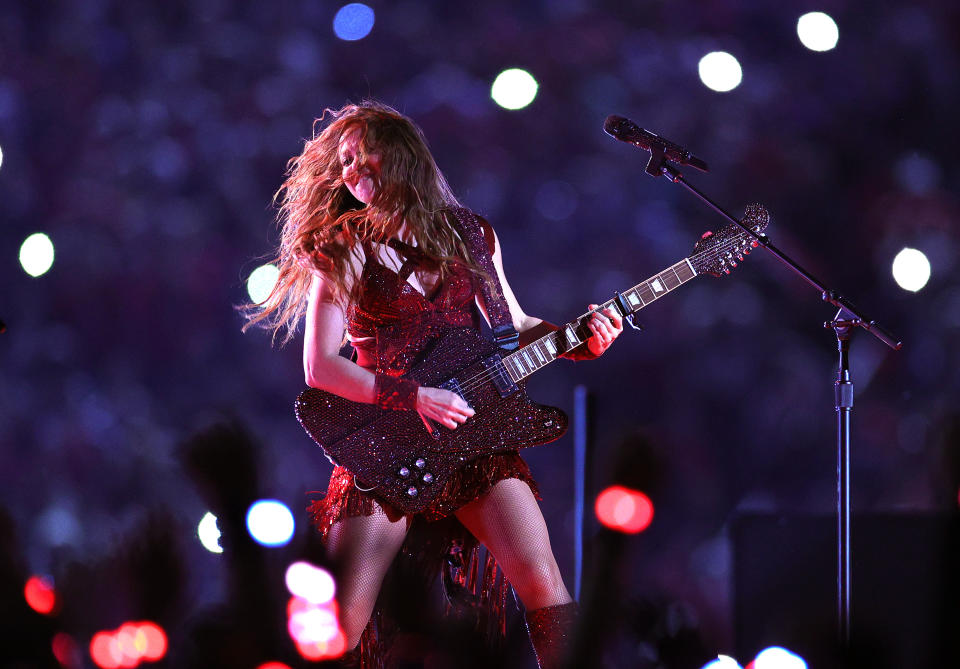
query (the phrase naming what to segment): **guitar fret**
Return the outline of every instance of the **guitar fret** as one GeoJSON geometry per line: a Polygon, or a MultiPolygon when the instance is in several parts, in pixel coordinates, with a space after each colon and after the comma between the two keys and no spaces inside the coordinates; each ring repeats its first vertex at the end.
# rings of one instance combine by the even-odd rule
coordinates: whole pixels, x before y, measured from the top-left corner
{"type": "Polygon", "coordinates": [[[540,362],[542,366],[543,365],[547,364],[548,361],[545,358],[542,351],[540,350],[539,343],[535,343],[532,347],[540,362]]]}
{"type": "Polygon", "coordinates": [[[528,370],[524,363],[523,357],[518,354],[515,360],[523,376],[528,375],[533,370],[528,370]]]}
{"type": "Polygon", "coordinates": [[[553,335],[552,333],[544,338],[544,343],[550,356],[555,356],[557,351],[556,345],[553,341],[553,335]]]}
{"type": "Polygon", "coordinates": [[[521,351],[523,358],[527,363],[530,368],[535,371],[538,367],[536,363],[532,359],[528,352],[525,349],[521,351]]]}
{"type": "Polygon", "coordinates": [[[523,375],[515,361],[512,356],[508,356],[504,358],[505,365],[510,373],[512,379],[515,382],[523,378],[523,375]]]}

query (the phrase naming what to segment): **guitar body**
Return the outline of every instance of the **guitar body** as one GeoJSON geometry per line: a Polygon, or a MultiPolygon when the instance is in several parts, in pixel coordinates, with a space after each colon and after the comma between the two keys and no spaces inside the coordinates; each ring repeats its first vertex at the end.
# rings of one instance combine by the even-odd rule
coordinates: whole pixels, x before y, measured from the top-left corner
{"type": "Polygon", "coordinates": [[[559,409],[534,403],[526,395],[523,381],[513,382],[502,363],[502,351],[471,328],[456,328],[442,335],[425,351],[419,363],[404,376],[424,386],[443,387],[460,394],[475,411],[475,415],[454,430],[431,422],[429,426],[416,411],[385,411],[372,404],[354,402],[318,389],[308,388],[298,396],[295,407],[298,420],[331,461],[356,473],[358,486],[375,489],[375,494],[407,513],[420,512],[434,500],[454,472],[469,461],[487,455],[552,442],[564,434],[568,424],[567,416],[559,409]]]}

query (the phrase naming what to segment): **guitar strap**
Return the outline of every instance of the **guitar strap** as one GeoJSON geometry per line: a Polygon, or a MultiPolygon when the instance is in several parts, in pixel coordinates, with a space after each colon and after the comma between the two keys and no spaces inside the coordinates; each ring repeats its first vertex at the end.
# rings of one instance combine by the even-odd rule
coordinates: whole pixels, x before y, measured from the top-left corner
{"type": "Polygon", "coordinates": [[[480,217],[464,207],[452,210],[457,231],[463,239],[472,258],[488,276],[490,280],[482,280],[480,288],[493,334],[494,342],[502,349],[508,351],[516,350],[519,345],[519,335],[513,326],[512,320],[492,258],[492,254],[487,243],[480,217]]]}

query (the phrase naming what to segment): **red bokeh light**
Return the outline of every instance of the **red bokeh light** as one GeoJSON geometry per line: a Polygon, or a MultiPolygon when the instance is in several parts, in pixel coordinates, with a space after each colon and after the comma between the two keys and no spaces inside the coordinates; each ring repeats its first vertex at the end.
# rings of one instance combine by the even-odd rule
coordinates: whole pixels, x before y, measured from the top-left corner
{"type": "Polygon", "coordinates": [[[120,665],[121,655],[115,638],[113,634],[109,632],[98,632],[92,638],[90,644],[90,655],[95,664],[102,669],[117,669],[120,665]]]}
{"type": "Polygon", "coordinates": [[[255,669],[291,669],[289,666],[281,662],[274,661],[261,664],[255,669]]]}
{"type": "Polygon", "coordinates": [[[48,578],[37,576],[31,576],[27,581],[24,588],[24,594],[27,604],[35,611],[44,615],[48,615],[54,612],[57,603],[55,591],[52,583],[48,578]]]}
{"type": "Polygon", "coordinates": [[[53,637],[51,646],[53,654],[62,667],[70,668],[79,666],[77,645],[73,638],[68,634],[60,632],[53,637]]]}
{"type": "Polygon", "coordinates": [[[162,628],[154,623],[147,621],[139,623],[138,630],[138,635],[143,637],[145,645],[142,655],[143,659],[149,661],[156,661],[162,659],[166,654],[168,643],[166,635],[162,628]]]}
{"type": "Polygon", "coordinates": [[[633,534],[638,533],[646,529],[652,521],[654,513],[652,502],[644,493],[621,486],[611,486],[600,493],[597,498],[595,506],[595,512],[598,519],[604,526],[621,532],[633,534]]]}
{"type": "Polygon", "coordinates": [[[117,631],[102,631],[95,634],[90,644],[90,654],[95,664],[103,669],[131,669],[138,666],[143,661],[153,662],[161,659],[166,655],[168,644],[166,635],[161,627],[150,621],[124,623],[117,631]]]}

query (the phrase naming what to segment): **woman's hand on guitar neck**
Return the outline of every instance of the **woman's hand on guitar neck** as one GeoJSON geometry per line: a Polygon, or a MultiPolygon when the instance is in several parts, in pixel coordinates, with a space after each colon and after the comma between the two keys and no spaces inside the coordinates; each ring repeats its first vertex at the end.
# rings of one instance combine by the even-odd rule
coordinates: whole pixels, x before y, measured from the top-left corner
{"type": "Polygon", "coordinates": [[[423,416],[452,429],[463,423],[476,412],[457,394],[451,391],[439,388],[421,386],[418,392],[416,410],[423,416]]]}
{"type": "MultiPolygon", "coordinates": [[[[623,331],[623,324],[622,320],[614,307],[609,307],[605,310],[594,312],[587,324],[593,335],[587,341],[588,348],[593,355],[598,356],[602,355],[605,351],[623,331]]],[[[598,304],[591,304],[587,306],[591,310],[597,309],[598,304]]]]}

